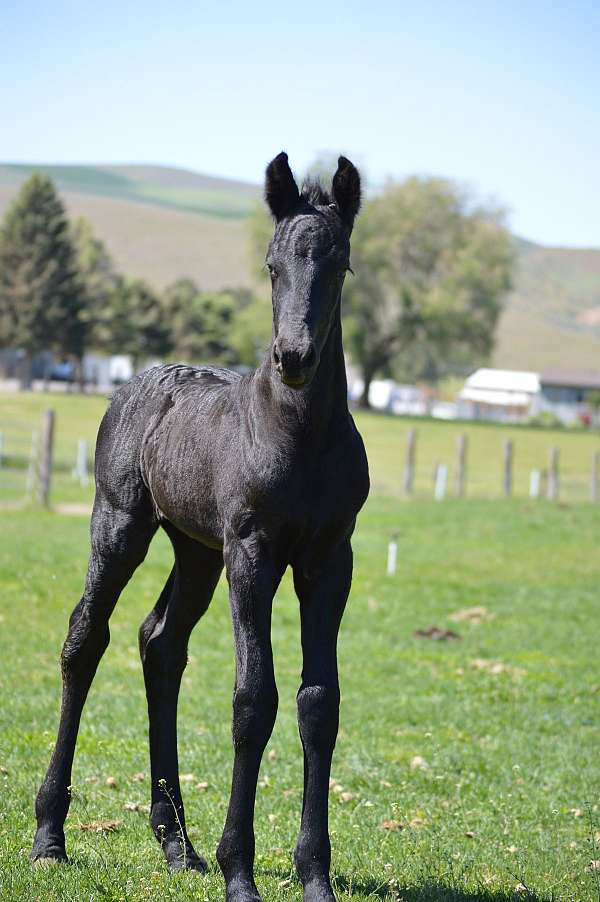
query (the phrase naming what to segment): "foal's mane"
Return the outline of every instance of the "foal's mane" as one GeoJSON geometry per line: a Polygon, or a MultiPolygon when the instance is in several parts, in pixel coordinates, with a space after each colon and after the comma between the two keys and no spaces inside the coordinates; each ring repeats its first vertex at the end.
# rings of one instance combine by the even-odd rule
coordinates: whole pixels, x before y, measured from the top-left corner
{"type": "Polygon", "coordinates": [[[301,199],[314,206],[325,206],[331,204],[331,197],[328,191],[324,189],[318,177],[313,177],[309,176],[303,181],[301,193],[301,199]]]}

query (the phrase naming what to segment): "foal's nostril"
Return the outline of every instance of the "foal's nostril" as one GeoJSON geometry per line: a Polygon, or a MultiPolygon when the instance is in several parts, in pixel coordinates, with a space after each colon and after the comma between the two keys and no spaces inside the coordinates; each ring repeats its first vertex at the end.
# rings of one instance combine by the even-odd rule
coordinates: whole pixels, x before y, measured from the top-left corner
{"type": "Polygon", "coordinates": [[[274,342],[272,348],[272,357],[275,368],[280,375],[284,383],[291,386],[299,386],[305,384],[314,370],[318,355],[312,341],[305,343],[288,342],[286,338],[279,336],[274,342]]]}

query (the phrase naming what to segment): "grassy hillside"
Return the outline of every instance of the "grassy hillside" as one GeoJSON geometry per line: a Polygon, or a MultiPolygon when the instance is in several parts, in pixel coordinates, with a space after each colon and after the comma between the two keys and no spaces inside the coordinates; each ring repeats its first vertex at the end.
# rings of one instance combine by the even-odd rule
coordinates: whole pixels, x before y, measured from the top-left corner
{"type": "Polygon", "coordinates": [[[547,366],[577,366],[600,367],[600,249],[545,248],[528,242],[518,242],[519,257],[514,289],[501,322],[494,362],[500,366],[520,368],[543,368],[547,366]]]}
{"type": "Polygon", "coordinates": [[[214,217],[239,219],[246,215],[260,193],[259,188],[254,185],[167,167],[143,165],[90,166],[8,164],[0,166],[0,185],[16,188],[35,171],[41,169],[48,173],[62,192],[97,195],[143,202],[214,217]]]}
{"type": "MultiPolygon", "coordinates": [[[[159,288],[182,275],[191,276],[206,289],[248,284],[250,277],[245,245],[245,218],[260,196],[260,186],[197,174],[184,170],[147,165],[89,166],[61,166],[0,165],[0,216],[24,179],[36,168],[46,170],[56,182],[72,215],[87,217],[121,269],[146,278],[159,288]]],[[[500,367],[533,369],[557,366],[600,367],[600,249],[545,248],[526,241],[518,241],[518,263],[515,285],[501,320],[493,363],[500,367]]]]}
{"type": "MultiPolygon", "coordinates": [[[[242,219],[216,218],[140,202],[92,194],[64,192],[62,196],[72,217],[82,216],[90,221],[96,234],[104,241],[118,268],[122,271],[145,278],[159,289],[181,276],[190,276],[203,288],[208,290],[245,284],[249,281],[244,224],[242,219]]],[[[15,191],[0,184],[0,215],[15,191]]]]}

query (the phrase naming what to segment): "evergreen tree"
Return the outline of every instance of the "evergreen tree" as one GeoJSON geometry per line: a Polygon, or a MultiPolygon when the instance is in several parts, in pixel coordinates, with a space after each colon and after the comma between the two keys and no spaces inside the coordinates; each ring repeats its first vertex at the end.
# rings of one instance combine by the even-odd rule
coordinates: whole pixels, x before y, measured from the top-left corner
{"type": "Polygon", "coordinates": [[[22,349],[29,359],[36,352],[47,349],[80,359],[84,351],[85,328],[82,316],[83,298],[74,249],[65,210],[50,179],[40,174],[34,174],[23,186],[7,212],[0,230],[0,345],[22,349]]]}
{"type": "Polygon", "coordinates": [[[99,350],[104,346],[106,337],[103,324],[112,305],[118,303],[117,295],[122,287],[121,280],[114,268],[113,262],[104,245],[93,233],[90,223],[85,218],[78,218],[71,228],[72,240],[75,248],[77,266],[83,291],[81,316],[85,330],[85,346],[99,350]]]}

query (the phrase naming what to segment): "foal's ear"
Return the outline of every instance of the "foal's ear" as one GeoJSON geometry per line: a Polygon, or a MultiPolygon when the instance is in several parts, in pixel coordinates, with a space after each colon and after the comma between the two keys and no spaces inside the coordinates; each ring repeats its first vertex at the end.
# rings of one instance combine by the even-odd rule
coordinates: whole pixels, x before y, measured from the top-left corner
{"type": "Polygon", "coordinates": [[[288,157],[285,152],[281,152],[267,165],[265,184],[265,199],[277,223],[292,211],[299,201],[299,191],[288,163],[288,157]]]}
{"type": "Polygon", "coordinates": [[[351,161],[341,155],[338,160],[338,168],[333,178],[332,185],[332,197],[336,204],[343,220],[351,230],[355,217],[359,210],[361,202],[361,190],[360,177],[358,171],[351,161]]]}

